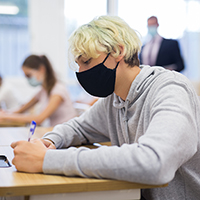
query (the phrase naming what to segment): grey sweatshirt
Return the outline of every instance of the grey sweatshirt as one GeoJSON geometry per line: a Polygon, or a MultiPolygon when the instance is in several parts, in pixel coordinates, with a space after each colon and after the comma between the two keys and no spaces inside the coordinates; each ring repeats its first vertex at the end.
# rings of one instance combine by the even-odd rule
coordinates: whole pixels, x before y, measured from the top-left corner
{"type": "Polygon", "coordinates": [[[189,80],[181,74],[173,71],[166,70],[160,67],[141,66],[141,71],[132,84],[126,100],[124,102],[118,95],[113,94],[104,99],[101,99],[97,102],[87,111],[79,117],[73,119],[66,123],[54,127],[53,131],[45,134],[44,138],[52,139],[59,150],[48,150],[44,158],[43,169],[43,173],[59,174],[63,174],[67,176],[77,176],[115,179],[147,184],[160,184],[169,183],[168,187],[152,189],[146,189],[142,191],[144,197],[148,200],[196,200],[200,198],[200,158],[199,143],[200,109],[199,100],[189,80]],[[86,143],[105,142],[111,141],[112,147],[103,146],[97,149],[79,148],[69,147],[75,145],[80,145],[86,143]]]}

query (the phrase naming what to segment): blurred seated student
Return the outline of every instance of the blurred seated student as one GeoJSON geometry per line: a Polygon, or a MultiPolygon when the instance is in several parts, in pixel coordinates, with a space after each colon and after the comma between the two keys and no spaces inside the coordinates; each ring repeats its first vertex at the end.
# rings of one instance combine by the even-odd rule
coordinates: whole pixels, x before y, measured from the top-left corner
{"type": "Polygon", "coordinates": [[[185,66],[181,55],[179,45],[177,40],[168,39],[164,38],[158,34],[157,30],[159,26],[158,20],[156,16],[152,16],[147,20],[148,34],[148,38],[146,42],[143,46],[139,55],[140,59],[140,64],[143,64],[153,66],[161,66],[165,68],[170,70],[174,70],[179,72],[183,70],[185,66]]]}
{"type": "Polygon", "coordinates": [[[55,73],[48,59],[45,55],[40,56],[36,55],[31,55],[27,57],[23,63],[22,68],[26,77],[27,77],[29,84],[34,87],[41,85],[41,89],[30,101],[23,105],[23,106],[13,113],[0,113],[0,120],[5,120],[22,122],[29,123],[33,120],[39,125],[46,119],[49,118],[50,126],[54,126],[57,124],[65,122],[72,118],[76,116],[75,108],[74,109],[69,95],[67,91],[65,86],[56,79],[55,73]],[[23,113],[38,103],[42,104],[41,105],[41,112],[36,115],[28,115],[23,113]]]}
{"type": "Polygon", "coordinates": [[[0,76],[0,109],[5,111],[6,110],[10,110],[10,111],[14,110],[18,107],[19,107],[21,103],[14,90],[14,86],[13,88],[10,84],[5,83],[1,75],[0,76]]]}

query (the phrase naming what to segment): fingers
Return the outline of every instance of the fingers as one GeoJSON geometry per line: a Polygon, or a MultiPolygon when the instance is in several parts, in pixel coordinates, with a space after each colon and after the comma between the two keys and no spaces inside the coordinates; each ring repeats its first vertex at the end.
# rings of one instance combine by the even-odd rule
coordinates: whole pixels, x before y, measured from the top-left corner
{"type": "Polygon", "coordinates": [[[47,148],[50,149],[56,149],[55,145],[53,144],[52,144],[47,148]]]}
{"type": "MultiPolygon", "coordinates": [[[[56,149],[55,145],[49,140],[44,139],[46,140],[43,139],[32,139],[29,143],[37,144],[39,145],[43,144],[46,148],[51,149],[56,149]]],[[[15,141],[17,142],[12,142],[11,145],[12,148],[14,149],[19,145],[23,143],[25,143],[28,141],[15,141]]]]}
{"type": "Polygon", "coordinates": [[[28,141],[20,140],[22,141],[18,141],[12,142],[10,146],[14,149],[15,148],[20,144],[25,142],[29,142],[28,141]]]}
{"type": "Polygon", "coordinates": [[[17,145],[16,142],[12,142],[10,146],[14,149],[16,146],[17,145]]]}
{"type": "Polygon", "coordinates": [[[39,143],[43,145],[44,145],[47,149],[48,145],[43,139],[34,139],[29,142],[36,144],[40,144],[39,143]]]}
{"type": "Polygon", "coordinates": [[[37,144],[42,144],[44,143],[40,140],[42,139],[34,139],[30,141],[30,143],[37,144]]]}
{"type": "Polygon", "coordinates": [[[15,165],[15,166],[18,171],[31,172],[42,172],[42,169],[44,157],[46,153],[47,149],[43,143],[39,140],[35,140],[31,142],[25,141],[21,141],[13,142],[11,145],[11,146],[14,150],[13,149],[14,155],[14,157],[12,161],[13,165],[15,165]]]}
{"type": "MultiPolygon", "coordinates": [[[[12,163],[13,165],[16,165],[16,161],[17,157],[16,156],[12,159],[12,163]]],[[[15,166],[16,168],[17,170],[17,167],[15,166]]]]}
{"type": "Polygon", "coordinates": [[[51,140],[47,139],[41,139],[41,143],[42,141],[44,145],[49,149],[56,149],[55,145],[54,144],[51,140]]]}
{"type": "Polygon", "coordinates": [[[14,149],[18,144],[18,140],[17,142],[13,142],[11,143],[11,147],[14,149]]]}

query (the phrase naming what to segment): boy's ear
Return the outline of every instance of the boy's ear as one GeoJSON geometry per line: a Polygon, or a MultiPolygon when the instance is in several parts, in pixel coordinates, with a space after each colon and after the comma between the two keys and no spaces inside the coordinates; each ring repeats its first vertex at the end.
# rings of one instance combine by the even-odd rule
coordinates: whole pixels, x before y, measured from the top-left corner
{"type": "Polygon", "coordinates": [[[121,61],[123,59],[124,55],[124,46],[120,45],[119,47],[120,49],[120,53],[116,59],[117,62],[121,61]]]}

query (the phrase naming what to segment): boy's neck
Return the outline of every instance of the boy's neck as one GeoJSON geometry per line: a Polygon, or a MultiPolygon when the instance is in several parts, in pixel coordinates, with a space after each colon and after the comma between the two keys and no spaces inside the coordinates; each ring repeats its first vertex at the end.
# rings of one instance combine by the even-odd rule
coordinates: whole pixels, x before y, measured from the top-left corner
{"type": "Polygon", "coordinates": [[[137,66],[132,67],[128,66],[126,66],[118,69],[118,71],[116,79],[115,90],[115,94],[119,96],[125,101],[129,92],[130,88],[132,84],[132,83],[138,74],[140,73],[141,69],[137,66]]]}

